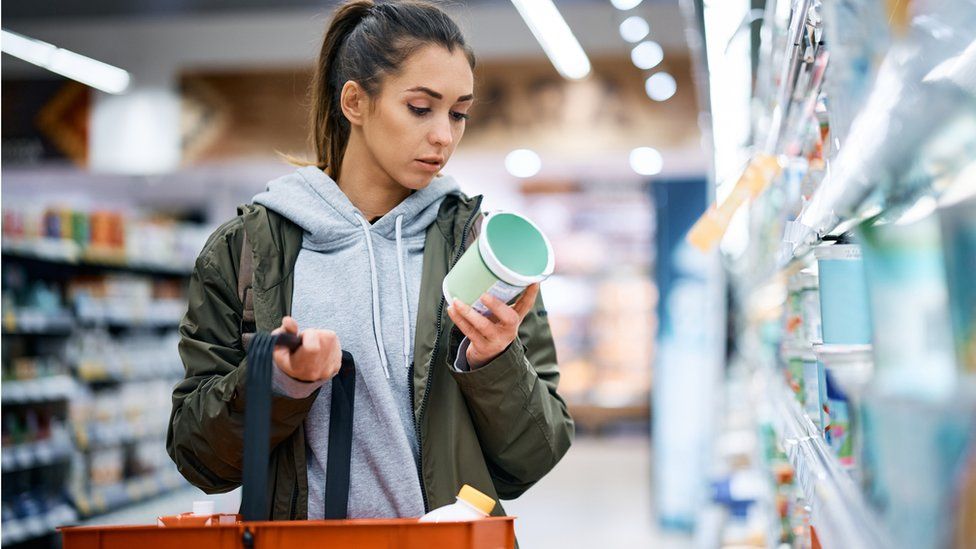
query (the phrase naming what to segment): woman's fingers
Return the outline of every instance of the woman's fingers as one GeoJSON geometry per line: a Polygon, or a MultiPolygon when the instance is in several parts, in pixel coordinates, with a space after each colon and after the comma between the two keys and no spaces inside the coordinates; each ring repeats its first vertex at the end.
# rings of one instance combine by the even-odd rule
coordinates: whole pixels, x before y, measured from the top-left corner
{"type": "Polygon", "coordinates": [[[468,305],[456,299],[452,307],[479,332],[484,336],[488,338],[492,335],[495,329],[495,324],[468,305]]]}
{"type": "Polygon", "coordinates": [[[525,317],[534,305],[538,295],[540,286],[539,283],[535,283],[528,286],[513,307],[518,316],[520,323],[525,317]]]}
{"type": "Polygon", "coordinates": [[[506,328],[517,327],[520,319],[516,311],[511,307],[501,301],[490,294],[484,294],[481,298],[482,303],[488,308],[499,322],[506,328]]]}
{"type": "Polygon", "coordinates": [[[481,345],[487,342],[487,337],[467,319],[460,311],[458,307],[452,305],[448,309],[448,313],[450,317],[455,324],[468,339],[474,343],[481,345]]]}

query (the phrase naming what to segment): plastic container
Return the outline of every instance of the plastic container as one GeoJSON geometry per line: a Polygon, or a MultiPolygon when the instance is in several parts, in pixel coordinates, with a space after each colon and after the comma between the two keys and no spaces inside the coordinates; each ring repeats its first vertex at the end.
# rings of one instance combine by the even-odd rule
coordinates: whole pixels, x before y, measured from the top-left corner
{"type": "Polygon", "coordinates": [[[787,381],[794,394],[808,416],[818,427],[822,425],[821,421],[820,382],[819,367],[816,355],[809,347],[784,347],[782,353],[787,365],[787,381]]]}
{"type": "Polygon", "coordinates": [[[803,270],[791,277],[788,284],[790,317],[788,321],[788,329],[798,340],[808,345],[822,341],[822,334],[818,275],[807,270],[803,270]]]}
{"type": "Polygon", "coordinates": [[[490,497],[468,485],[464,485],[459,492],[455,503],[435,509],[426,514],[419,519],[420,522],[448,522],[477,520],[487,518],[495,506],[495,501],[490,497]]]}
{"type": "Polygon", "coordinates": [[[852,244],[819,245],[814,251],[818,263],[823,344],[868,344],[872,342],[870,315],[864,267],[860,247],[852,244]]]}
{"type": "Polygon", "coordinates": [[[444,279],[442,289],[448,305],[456,298],[486,316],[490,313],[480,300],[482,294],[489,293],[503,302],[508,303],[523,291],[528,285],[539,282],[551,275],[554,269],[554,253],[549,240],[533,222],[517,214],[506,212],[486,214],[477,244],[469,247],[444,279]]]}
{"type": "Polygon", "coordinates": [[[872,465],[866,454],[865,435],[864,398],[875,371],[871,345],[815,345],[814,350],[823,373],[824,390],[821,394],[825,420],[823,424],[825,439],[835,452],[842,464],[852,469],[851,473],[855,480],[863,484],[870,477],[872,465]]]}
{"type": "Polygon", "coordinates": [[[813,351],[821,364],[831,375],[833,380],[841,389],[844,393],[854,398],[861,398],[873,376],[874,368],[872,349],[872,345],[834,345],[818,344],[813,346],[813,351]]]}
{"type": "Polygon", "coordinates": [[[843,467],[849,470],[855,466],[855,438],[853,430],[851,406],[847,396],[833,380],[830,371],[825,371],[825,382],[827,402],[825,409],[826,422],[824,426],[824,435],[826,441],[843,467]]]}

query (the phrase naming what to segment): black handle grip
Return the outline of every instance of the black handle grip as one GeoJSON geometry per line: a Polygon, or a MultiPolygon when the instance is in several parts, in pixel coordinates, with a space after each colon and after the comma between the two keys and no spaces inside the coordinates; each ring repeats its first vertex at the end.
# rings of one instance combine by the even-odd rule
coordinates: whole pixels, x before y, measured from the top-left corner
{"type": "Polygon", "coordinates": [[[300,335],[296,335],[288,332],[284,332],[277,334],[277,338],[275,342],[275,347],[285,346],[291,352],[295,352],[302,344],[302,339],[300,335]]]}

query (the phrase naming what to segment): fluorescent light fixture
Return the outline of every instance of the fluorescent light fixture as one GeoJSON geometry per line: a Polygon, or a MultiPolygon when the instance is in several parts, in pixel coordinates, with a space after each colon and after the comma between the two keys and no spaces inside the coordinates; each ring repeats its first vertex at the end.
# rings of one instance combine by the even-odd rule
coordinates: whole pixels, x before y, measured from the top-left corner
{"type": "Polygon", "coordinates": [[[515,177],[524,178],[532,177],[540,172],[541,168],[541,159],[538,154],[531,150],[527,149],[519,149],[511,152],[506,156],[505,165],[508,172],[515,177]]]}
{"type": "Polygon", "coordinates": [[[642,0],[611,0],[612,5],[619,10],[626,11],[634,8],[641,4],[642,0]]]}
{"type": "Polygon", "coordinates": [[[121,94],[128,88],[130,80],[129,72],[119,68],[35,39],[30,38],[2,29],[0,47],[3,52],[71,79],[111,94],[121,94]]]}
{"type": "Polygon", "coordinates": [[[591,69],[590,61],[566,22],[551,0],[512,0],[514,5],[556,69],[563,77],[574,80],[586,77],[591,69]]]}
{"type": "Polygon", "coordinates": [[[632,61],[637,68],[644,70],[648,70],[658,65],[663,59],[663,49],[656,41],[644,41],[637,45],[632,49],[631,56],[632,61]]]}
{"type": "Polygon", "coordinates": [[[639,16],[630,16],[623,21],[619,27],[619,31],[622,38],[626,41],[632,43],[636,43],[644,39],[650,33],[650,27],[647,21],[643,18],[639,16]]]}
{"type": "Polygon", "coordinates": [[[631,168],[638,174],[648,176],[659,174],[663,168],[663,157],[659,151],[650,147],[639,147],[631,151],[629,158],[631,168]]]}
{"type": "Polygon", "coordinates": [[[647,78],[645,86],[647,95],[652,99],[656,101],[664,101],[669,99],[675,95],[676,91],[676,82],[673,76],[666,72],[659,72],[647,78]]]}

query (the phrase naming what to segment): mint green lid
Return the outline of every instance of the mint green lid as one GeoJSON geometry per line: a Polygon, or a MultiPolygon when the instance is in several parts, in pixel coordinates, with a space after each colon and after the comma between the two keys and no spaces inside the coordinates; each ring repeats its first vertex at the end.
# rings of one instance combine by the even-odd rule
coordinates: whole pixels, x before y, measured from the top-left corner
{"type": "Polygon", "coordinates": [[[487,242],[498,262],[513,272],[526,277],[536,277],[545,275],[550,263],[550,248],[543,234],[530,222],[519,215],[508,213],[495,213],[488,218],[485,234],[487,242]]]}

